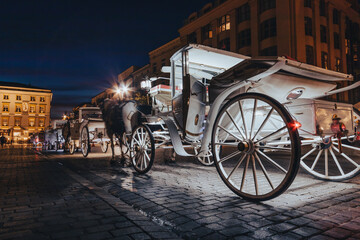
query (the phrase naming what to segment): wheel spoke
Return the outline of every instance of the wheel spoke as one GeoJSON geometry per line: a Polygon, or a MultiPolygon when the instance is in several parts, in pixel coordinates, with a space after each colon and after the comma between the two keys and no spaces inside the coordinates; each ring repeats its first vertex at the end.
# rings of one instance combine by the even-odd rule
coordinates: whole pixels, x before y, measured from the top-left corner
{"type": "Polygon", "coordinates": [[[291,148],[280,147],[276,147],[262,146],[256,146],[257,148],[262,149],[271,149],[279,151],[284,151],[288,152],[291,151],[291,148]]]}
{"type": "Polygon", "coordinates": [[[243,173],[240,189],[241,192],[242,190],[245,182],[245,178],[246,176],[247,170],[249,163],[250,156],[248,154],[247,158],[244,170],[243,169],[243,173]]]}
{"type": "Polygon", "coordinates": [[[262,152],[257,149],[256,148],[256,152],[257,152],[261,155],[276,167],[280,170],[286,174],[287,172],[287,171],[272,159],[266,155],[262,152]]]}
{"type": "MultiPolygon", "coordinates": [[[[360,151],[360,148],[354,147],[349,145],[343,144],[341,144],[342,146],[343,147],[358,151],[360,151]]],[[[338,143],[334,142],[333,143],[333,144],[338,145],[338,143]]]]}
{"type": "Polygon", "coordinates": [[[232,136],[240,141],[242,141],[242,139],[232,133],[231,132],[220,125],[217,126],[232,136]]]}
{"type": "Polygon", "coordinates": [[[230,179],[230,178],[232,175],[241,164],[245,158],[246,156],[246,154],[244,154],[240,160],[239,160],[237,164],[230,173],[227,178],[227,180],[230,179]]]}
{"type": "Polygon", "coordinates": [[[256,167],[255,162],[254,155],[251,155],[252,165],[253,176],[255,187],[255,191],[257,196],[259,194],[258,191],[258,184],[256,172],[256,167]]]}
{"type": "Polygon", "coordinates": [[[316,151],[316,148],[311,149],[309,152],[307,152],[303,157],[302,156],[300,160],[302,160],[306,158],[308,156],[315,151],[316,151]]]}
{"type": "Polygon", "coordinates": [[[267,122],[271,115],[274,109],[275,108],[271,108],[271,109],[263,122],[256,133],[255,134],[252,139],[253,142],[254,140],[260,132],[267,122]]]}
{"type": "MultiPolygon", "coordinates": [[[[313,163],[311,167],[311,170],[313,170],[317,163],[323,151],[323,149],[321,149],[318,153],[316,157],[314,162],[313,163]]],[[[315,147],[314,149],[316,149],[315,147]]]]}
{"type": "Polygon", "coordinates": [[[144,151],[146,157],[149,162],[150,162],[150,158],[146,151],[144,151]]]}
{"type": "Polygon", "coordinates": [[[254,154],[254,155],[259,164],[259,165],[267,180],[272,189],[274,190],[274,187],[268,174],[265,168],[262,163],[261,159],[259,157],[256,153],[255,151],[254,154]]]}
{"type": "Polygon", "coordinates": [[[227,115],[228,115],[232,122],[239,132],[243,139],[246,139],[246,137],[244,137],[244,135],[238,125],[233,118],[230,113],[226,110],[227,115]]]}
{"type": "Polygon", "coordinates": [[[332,157],[336,164],[338,168],[338,169],[343,177],[344,174],[345,175],[343,170],[340,165],[337,158],[336,157],[332,149],[330,148],[329,150],[332,156],[332,157]]]}
{"type": "Polygon", "coordinates": [[[328,149],[325,149],[325,176],[328,177],[328,149]]]}
{"type": "Polygon", "coordinates": [[[242,153],[243,152],[237,151],[235,152],[234,152],[228,155],[223,158],[222,158],[217,162],[221,163],[230,159],[242,153]]]}
{"type": "Polygon", "coordinates": [[[345,154],[344,153],[340,153],[339,149],[333,146],[333,147],[337,152],[341,154],[341,156],[342,156],[355,166],[358,168],[360,167],[360,165],[358,164],[345,154]]]}
{"type": "MultiPolygon", "coordinates": [[[[145,154],[143,154],[144,169],[146,169],[147,168],[147,163],[146,163],[146,155],[145,154]]],[[[144,152],[145,153],[145,152],[144,152]]]]}
{"type": "Polygon", "coordinates": [[[215,143],[215,145],[228,146],[238,146],[238,143],[234,142],[236,143],[231,143],[217,142],[219,143],[215,143]]]}
{"type": "Polygon", "coordinates": [[[241,114],[243,122],[244,129],[245,131],[245,135],[248,136],[247,127],[246,128],[246,123],[243,111],[241,104],[241,103],[239,100],[238,103],[241,114]]]}
{"type": "Polygon", "coordinates": [[[254,99],[254,105],[253,110],[254,108],[253,113],[251,127],[249,138],[251,139],[253,131],[255,120],[257,108],[257,99],[254,99]]]}
{"type": "Polygon", "coordinates": [[[287,132],[281,133],[281,130],[282,132],[285,128],[286,130],[286,126],[283,127],[270,134],[266,136],[261,139],[254,142],[255,143],[261,142],[271,137],[282,137],[277,135],[283,134],[282,136],[286,135],[287,132]]]}

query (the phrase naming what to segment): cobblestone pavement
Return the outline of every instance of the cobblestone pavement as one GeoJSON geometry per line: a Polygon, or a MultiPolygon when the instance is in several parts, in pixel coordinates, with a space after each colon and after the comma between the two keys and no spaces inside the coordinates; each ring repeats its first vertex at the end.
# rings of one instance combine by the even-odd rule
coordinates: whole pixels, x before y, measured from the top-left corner
{"type": "Polygon", "coordinates": [[[30,238],[74,238],[95,239],[118,238],[145,239],[149,238],[218,239],[360,239],[360,175],[346,182],[330,182],[317,180],[301,171],[290,188],[278,198],[260,203],[253,203],[241,199],[228,190],[218,176],[215,168],[201,166],[193,159],[179,159],[175,162],[156,162],[150,172],[145,175],[137,175],[132,168],[124,168],[109,165],[110,154],[91,152],[87,158],[83,158],[81,154],[68,155],[63,153],[30,154],[29,150],[17,149],[15,154],[2,150],[0,154],[0,178],[2,187],[1,196],[0,239],[19,237],[30,238]]]}

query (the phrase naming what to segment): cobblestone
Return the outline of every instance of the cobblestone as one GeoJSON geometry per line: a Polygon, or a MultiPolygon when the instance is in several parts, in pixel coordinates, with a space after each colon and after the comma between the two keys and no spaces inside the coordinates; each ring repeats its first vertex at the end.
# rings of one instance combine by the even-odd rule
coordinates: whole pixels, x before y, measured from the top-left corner
{"type": "Polygon", "coordinates": [[[110,155],[91,152],[86,159],[79,154],[69,155],[61,153],[53,153],[35,154],[32,150],[12,149],[0,149],[0,184],[7,187],[0,189],[0,239],[46,239],[50,238],[103,239],[226,239],[359,239],[360,229],[360,195],[358,191],[360,182],[360,175],[345,182],[325,182],[315,179],[301,171],[288,191],[275,199],[260,203],[246,201],[234,195],[219,179],[215,168],[201,166],[195,160],[178,158],[176,162],[169,164],[156,162],[150,172],[145,175],[136,174],[132,168],[122,168],[118,166],[109,166],[108,161],[110,155]]]}

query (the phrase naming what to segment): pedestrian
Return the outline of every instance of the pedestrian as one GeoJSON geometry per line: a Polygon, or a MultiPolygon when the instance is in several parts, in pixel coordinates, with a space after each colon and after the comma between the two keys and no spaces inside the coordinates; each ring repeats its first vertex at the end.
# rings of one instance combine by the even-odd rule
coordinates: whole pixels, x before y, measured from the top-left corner
{"type": "Polygon", "coordinates": [[[5,143],[6,143],[6,139],[3,134],[0,138],[1,147],[3,148],[5,143]]]}

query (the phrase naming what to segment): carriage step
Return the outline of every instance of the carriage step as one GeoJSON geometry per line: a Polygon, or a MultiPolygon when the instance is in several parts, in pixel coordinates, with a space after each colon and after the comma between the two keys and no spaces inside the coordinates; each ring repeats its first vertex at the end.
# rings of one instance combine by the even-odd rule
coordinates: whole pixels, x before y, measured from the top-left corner
{"type": "Polygon", "coordinates": [[[177,155],[187,157],[191,157],[195,156],[194,154],[190,154],[186,152],[182,143],[181,139],[177,130],[177,128],[174,123],[171,119],[164,119],[164,121],[167,126],[169,131],[170,137],[174,150],[177,155]]]}

